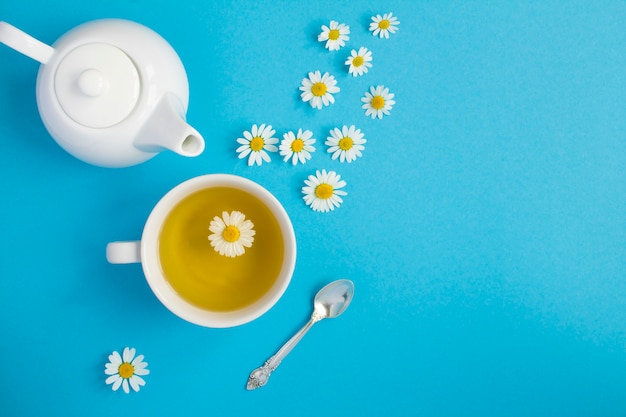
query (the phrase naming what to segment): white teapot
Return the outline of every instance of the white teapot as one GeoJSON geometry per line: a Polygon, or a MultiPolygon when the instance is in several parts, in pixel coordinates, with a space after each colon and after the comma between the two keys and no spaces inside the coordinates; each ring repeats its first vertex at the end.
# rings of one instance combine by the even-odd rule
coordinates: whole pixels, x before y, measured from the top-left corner
{"type": "Polygon", "coordinates": [[[205,149],[204,138],[185,121],[189,95],[188,81],[182,62],[174,50],[161,36],[144,26],[130,21],[117,19],[104,19],[85,23],[69,31],[51,46],[44,44],[6,22],[0,21],[0,42],[41,63],[37,79],[36,93],[38,109],[44,124],[51,135],[66,151],[85,162],[104,167],[125,167],[144,162],[163,150],[168,149],[184,156],[197,156],[205,149]]]}

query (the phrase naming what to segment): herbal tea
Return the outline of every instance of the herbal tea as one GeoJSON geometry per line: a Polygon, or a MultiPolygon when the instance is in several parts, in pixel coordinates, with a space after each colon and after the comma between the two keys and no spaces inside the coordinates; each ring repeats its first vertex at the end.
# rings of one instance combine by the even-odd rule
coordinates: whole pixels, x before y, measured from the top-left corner
{"type": "Polygon", "coordinates": [[[226,187],[215,187],[201,190],[187,196],[176,205],[167,216],[161,229],[158,246],[161,267],[164,275],[170,284],[181,297],[200,308],[213,311],[231,311],[243,308],[255,302],[271,289],[281,270],[284,254],[284,243],[279,224],[269,209],[257,198],[242,190],[226,187]],[[252,246],[246,249],[244,254],[234,258],[223,256],[214,250],[208,238],[211,233],[209,226],[214,217],[236,210],[244,213],[247,219],[252,221],[256,232],[252,246]]]}

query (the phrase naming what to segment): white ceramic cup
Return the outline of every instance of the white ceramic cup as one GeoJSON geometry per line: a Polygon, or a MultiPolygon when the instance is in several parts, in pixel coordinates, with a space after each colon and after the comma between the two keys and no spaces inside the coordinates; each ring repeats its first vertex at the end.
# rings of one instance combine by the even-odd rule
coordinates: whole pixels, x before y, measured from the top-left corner
{"type": "Polygon", "coordinates": [[[162,304],[179,317],[189,322],[206,327],[217,328],[231,327],[247,323],[259,317],[270,309],[280,298],[289,284],[295,267],[296,253],[296,242],[293,227],[287,213],[277,199],[267,190],[255,182],[242,177],[225,174],[210,174],[193,178],[180,184],[168,192],[155,206],[146,221],[140,241],[120,241],[108,243],[106,250],[107,261],[114,264],[141,263],[145,276],[150,287],[162,304]],[[186,301],[174,290],[163,274],[159,259],[158,241],[163,222],[171,210],[183,199],[194,192],[211,187],[226,187],[235,188],[249,193],[265,204],[278,222],[284,243],[284,252],[283,261],[278,277],[270,290],[254,303],[238,310],[223,312],[204,310],[186,301]]]}

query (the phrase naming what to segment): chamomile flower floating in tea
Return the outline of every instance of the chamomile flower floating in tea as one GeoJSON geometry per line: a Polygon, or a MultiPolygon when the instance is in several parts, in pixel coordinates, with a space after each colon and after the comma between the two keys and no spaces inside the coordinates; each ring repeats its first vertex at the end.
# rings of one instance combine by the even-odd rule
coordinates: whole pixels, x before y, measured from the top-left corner
{"type": "Polygon", "coordinates": [[[224,211],[221,217],[216,215],[211,222],[209,229],[212,233],[208,238],[211,245],[220,255],[228,257],[236,257],[245,254],[245,248],[250,248],[254,240],[255,231],[253,223],[245,218],[244,214],[238,211],[233,211],[230,213],[224,211]]]}
{"type": "Polygon", "coordinates": [[[345,65],[349,66],[348,72],[355,77],[360,76],[368,72],[368,68],[372,67],[371,60],[372,62],[372,52],[364,47],[359,47],[358,53],[354,48],[351,52],[351,56],[345,61],[345,65]]]}
{"type": "Polygon", "coordinates": [[[116,350],[109,357],[109,361],[105,366],[105,374],[110,376],[105,381],[108,385],[112,384],[112,390],[117,391],[121,385],[124,392],[128,394],[131,388],[136,392],[140,391],[140,386],[145,386],[145,380],[141,377],[149,374],[147,367],[148,363],[143,361],[144,357],[142,354],[135,357],[136,349],[125,347],[121,356],[116,350]]]}
{"type": "Polygon", "coordinates": [[[328,153],[332,153],[332,159],[334,160],[338,158],[342,163],[345,161],[349,163],[362,156],[361,150],[364,150],[364,144],[367,142],[362,132],[353,125],[349,127],[344,125],[341,130],[335,128],[330,131],[330,135],[327,139],[325,143],[329,147],[327,151],[328,153]]]}
{"type": "Polygon", "coordinates": [[[311,136],[314,134],[309,130],[305,130],[299,129],[296,135],[291,131],[283,135],[283,139],[279,147],[280,155],[284,156],[284,161],[287,162],[291,157],[292,161],[292,164],[295,165],[299,162],[303,164],[307,161],[311,159],[311,153],[315,151],[315,147],[313,145],[317,140],[311,136]]]}
{"type": "Polygon", "coordinates": [[[304,102],[308,102],[314,108],[320,109],[324,106],[328,106],[335,102],[333,94],[337,94],[340,90],[334,77],[327,72],[325,72],[323,76],[319,70],[314,72],[309,72],[308,77],[303,79],[299,90],[302,91],[301,97],[304,102]]]}
{"type": "Polygon", "coordinates": [[[342,23],[340,24],[335,21],[331,21],[330,26],[322,25],[322,32],[318,36],[318,42],[325,42],[325,48],[331,51],[338,50],[342,47],[345,46],[345,42],[349,40],[349,36],[350,32],[349,26],[342,23]]]}
{"type": "Polygon", "coordinates": [[[310,175],[305,182],[305,186],[302,188],[303,198],[306,204],[312,208],[312,210],[319,212],[329,212],[340,206],[344,200],[340,197],[348,194],[340,189],[346,186],[346,182],[342,180],[340,175],[333,171],[326,172],[326,170],[318,171],[317,170],[315,175],[310,175]]]}
{"type": "Polygon", "coordinates": [[[378,119],[382,119],[383,115],[389,115],[392,108],[395,103],[394,99],[394,94],[389,93],[389,89],[381,85],[375,87],[371,86],[370,91],[365,93],[365,96],[360,100],[364,103],[361,107],[366,110],[365,116],[371,116],[372,120],[378,117],[378,119]]]}
{"type": "Polygon", "coordinates": [[[251,166],[255,164],[260,166],[263,161],[270,163],[271,159],[267,152],[277,152],[278,148],[274,145],[278,143],[278,139],[273,137],[276,132],[273,130],[271,125],[261,124],[258,128],[255,123],[252,127],[251,131],[243,131],[243,138],[238,138],[237,141],[241,146],[237,150],[240,160],[248,156],[248,166],[251,166]]]}
{"type": "Polygon", "coordinates": [[[396,32],[400,23],[397,18],[391,12],[381,15],[379,14],[371,18],[372,22],[370,24],[369,29],[372,33],[374,37],[378,35],[381,39],[382,38],[388,39],[390,33],[392,34],[396,32]]]}

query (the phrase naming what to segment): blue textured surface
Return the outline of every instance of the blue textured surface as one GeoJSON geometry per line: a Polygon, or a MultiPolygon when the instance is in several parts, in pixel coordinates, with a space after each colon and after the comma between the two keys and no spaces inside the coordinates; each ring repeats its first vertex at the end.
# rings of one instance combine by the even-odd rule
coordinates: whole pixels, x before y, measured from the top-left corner
{"type": "Polygon", "coordinates": [[[333,416],[623,416],[626,412],[626,268],[626,45],[626,3],[619,1],[465,2],[143,1],[114,0],[106,2],[1,2],[0,17],[48,44],[79,23],[103,17],[129,18],[155,30],[173,45],[187,68],[191,91],[188,119],[207,139],[207,151],[193,160],[165,153],[140,166],[115,170],[88,166],[65,153],[48,135],[37,114],[34,91],[38,63],[0,46],[0,159],[2,198],[0,209],[0,358],[0,416],[222,415],[333,416]],[[170,314],[151,293],[138,266],[108,266],[103,253],[108,241],[138,238],[152,206],[175,184],[205,173],[231,173],[254,179],[274,193],[291,215],[300,251],[292,283],[279,303],[258,321],[232,329],[207,329],[189,324],[170,314]],[[246,377],[308,319],[313,295],[324,283],[344,276],[357,284],[353,304],[340,319],[319,323],[282,364],[266,387],[250,393],[245,390],[246,377]],[[271,123],[281,135],[288,130],[311,129],[318,140],[318,151],[307,165],[294,167],[274,156],[272,163],[251,169],[235,156],[236,138],[254,123],[271,123]],[[107,354],[131,345],[144,355],[151,371],[140,393],[114,392],[104,384],[107,354]],[[313,213],[301,200],[300,189],[306,176],[321,168],[337,171],[347,182],[345,204],[330,214],[313,213]],[[330,128],[353,123],[365,132],[368,142],[363,157],[350,165],[331,160],[322,144],[330,128]],[[341,88],[334,105],[317,112],[299,100],[298,87],[306,73],[317,69],[335,74],[341,88]],[[370,85],[388,85],[398,101],[390,116],[377,121],[365,117],[359,99],[370,85]],[[321,26],[333,19],[351,25],[350,43],[338,52],[328,52],[315,40],[321,26]],[[374,51],[373,69],[363,77],[351,78],[342,64],[347,54],[362,45],[374,51]],[[401,19],[400,30],[388,40],[375,39],[366,29],[371,15],[391,11],[401,19]]]}

